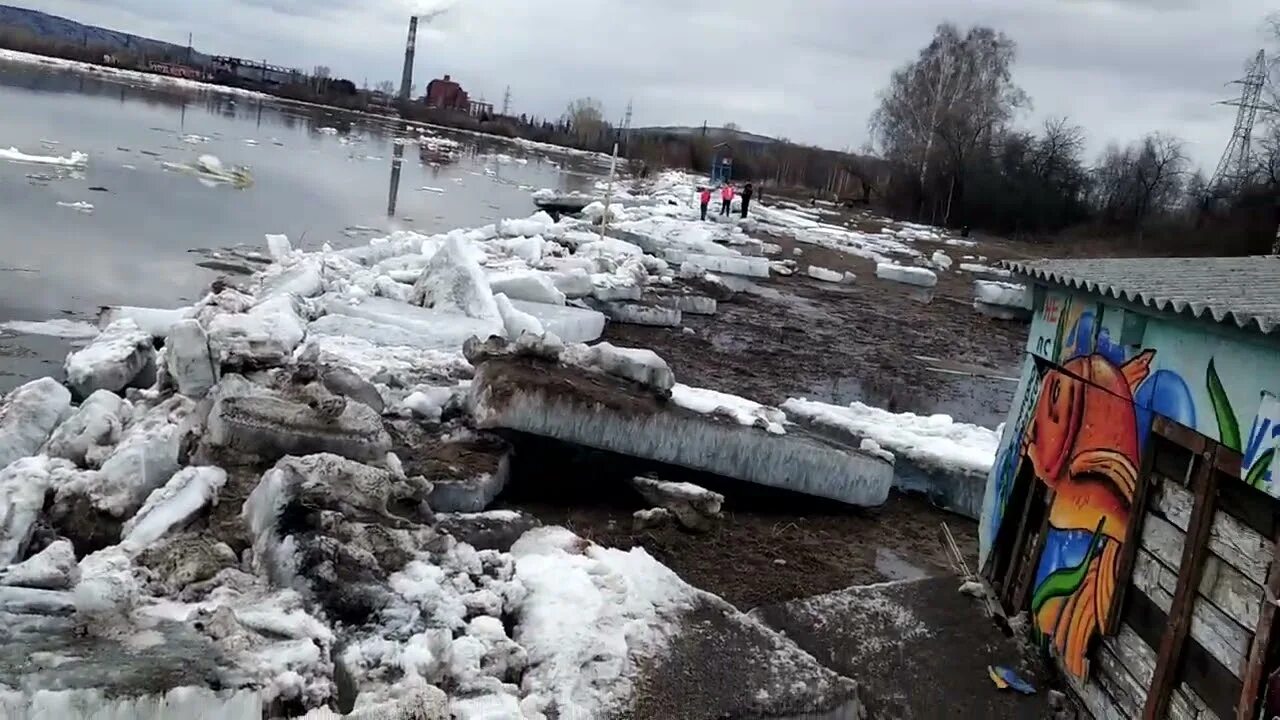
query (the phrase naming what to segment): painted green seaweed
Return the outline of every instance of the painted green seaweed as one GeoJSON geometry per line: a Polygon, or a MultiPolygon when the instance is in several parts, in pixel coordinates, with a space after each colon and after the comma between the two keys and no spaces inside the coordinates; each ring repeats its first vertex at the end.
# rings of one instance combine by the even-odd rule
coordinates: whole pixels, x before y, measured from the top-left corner
{"type": "Polygon", "coordinates": [[[1246,483],[1252,487],[1261,489],[1265,483],[1266,475],[1272,464],[1275,456],[1275,448],[1269,448],[1261,453],[1256,459],[1250,468],[1245,479],[1246,483]]]}
{"type": "Polygon", "coordinates": [[[1212,358],[1208,363],[1207,376],[1208,391],[1217,421],[1219,433],[1219,443],[1237,452],[1241,451],[1243,446],[1238,422],[1225,389],[1216,370],[1215,362],[1212,358]]]}
{"type": "Polygon", "coordinates": [[[1089,547],[1080,563],[1073,567],[1059,569],[1045,577],[1036,589],[1032,599],[1032,613],[1036,615],[1046,603],[1055,598],[1069,596],[1080,587],[1088,571],[1090,563],[1097,554],[1104,536],[1102,530],[1105,518],[1099,521],[1089,547]]]}

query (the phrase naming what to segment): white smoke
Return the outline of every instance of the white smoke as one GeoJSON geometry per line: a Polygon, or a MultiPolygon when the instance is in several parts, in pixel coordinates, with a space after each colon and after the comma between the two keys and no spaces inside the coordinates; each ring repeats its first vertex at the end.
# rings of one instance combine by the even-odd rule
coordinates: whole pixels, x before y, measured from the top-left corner
{"type": "Polygon", "coordinates": [[[458,0],[401,0],[407,8],[408,12],[419,17],[421,23],[427,24],[453,10],[458,0]]]}

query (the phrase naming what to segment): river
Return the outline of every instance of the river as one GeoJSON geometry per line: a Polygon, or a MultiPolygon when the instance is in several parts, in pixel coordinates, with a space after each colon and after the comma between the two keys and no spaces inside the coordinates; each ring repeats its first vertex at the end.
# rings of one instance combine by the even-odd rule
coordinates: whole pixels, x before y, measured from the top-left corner
{"type": "MultiPolygon", "coordinates": [[[[29,155],[63,157],[85,152],[88,161],[72,168],[0,160],[0,321],[64,319],[92,321],[102,305],[172,306],[198,298],[217,276],[252,268],[228,249],[262,246],[265,233],[283,233],[305,248],[350,246],[400,228],[429,233],[531,215],[530,189],[548,187],[561,191],[590,190],[603,171],[597,160],[493,138],[406,125],[392,120],[241,95],[132,83],[124,80],[0,61],[0,151],[12,146],[29,155]],[[193,165],[203,155],[217,156],[224,167],[245,166],[253,184],[216,183],[176,168],[193,165]]],[[[73,341],[0,329],[0,393],[37,376],[56,375],[73,341]]]]}

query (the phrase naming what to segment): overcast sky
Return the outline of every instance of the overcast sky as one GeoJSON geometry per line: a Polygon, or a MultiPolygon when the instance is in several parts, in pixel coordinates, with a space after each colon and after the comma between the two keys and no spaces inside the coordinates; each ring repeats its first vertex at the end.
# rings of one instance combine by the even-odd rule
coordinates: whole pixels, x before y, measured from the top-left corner
{"type": "MultiPolygon", "coordinates": [[[[1020,50],[1014,76],[1035,103],[1019,124],[1036,126],[1047,116],[1068,115],[1087,128],[1094,151],[1110,140],[1128,141],[1154,129],[1175,133],[1186,139],[1191,157],[1211,171],[1231,131],[1235,109],[1213,105],[1237,91],[1224,83],[1241,76],[1246,60],[1270,41],[1261,28],[1272,4],[1258,0],[900,0],[876,3],[835,0],[459,0],[449,13],[436,19],[420,36],[416,68],[418,82],[450,72],[472,94],[500,105],[505,86],[511,86],[513,111],[557,117],[572,98],[588,95],[602,99],[610,119],[620,120],[629,99],[634,100],[636,126],[735,122],[747,130],[835,148],[857,148],[867,141],[867,119],[891,70],[914,57],[940,22],[990,25],[1012,36],[1020,50]]],[[[201,51],[269,59],[271,63],[308,68],[322,63],[357,82],[399,79],[410,0],[16,0],[18,4],[123,31],[183,43],[190,31],[201,51]]],[[[436,6],[439,0],[417,0],[420,6],[436,6]]]]}

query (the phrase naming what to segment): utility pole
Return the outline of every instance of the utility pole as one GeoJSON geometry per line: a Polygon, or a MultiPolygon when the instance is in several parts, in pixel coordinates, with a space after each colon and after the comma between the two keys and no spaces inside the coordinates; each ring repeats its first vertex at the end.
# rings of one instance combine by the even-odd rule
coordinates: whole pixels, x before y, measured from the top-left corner
{"type": "Polygon", "coordinates": [[[511,90],[509,85],[505,89],[502,110],[502,114],[505,118],[510,116],[511,90]]]}
{"type": "Polygon", "coordinates": [[[192,61],[193,45],[193,33],[189,32],[189,36],[187,48],[186,63],[189,67],[192,61]]]}

